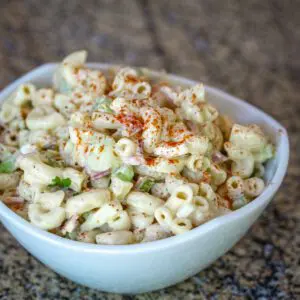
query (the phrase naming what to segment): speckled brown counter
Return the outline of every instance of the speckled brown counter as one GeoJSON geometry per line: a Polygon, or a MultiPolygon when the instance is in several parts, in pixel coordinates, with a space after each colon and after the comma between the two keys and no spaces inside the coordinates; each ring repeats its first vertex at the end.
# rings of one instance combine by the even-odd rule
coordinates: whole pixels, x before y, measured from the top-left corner
{"type": "Polygon", "coordinates": [[[0,87],[2,88],[22,74],[45,62],[60,60],[64,55],[78,48],[88,48],[90,61],[123,63],[159,69],[163,69],[220,87],[237,96],[246,99],[273,116],[287,127],[290,135],[291,155],[289,171],[282,187],[272,203],[246,236],[229,252],[207,269],[190,279],[173,287],[157,292],[132,297],[106,294],[77,285],[59,276],[44,266],[30,255],[0,226],[0,299],[203,299],[300,299],[300,269],[299,264],[300,242],[300,196],[299,192],[300,164],[300,95],[300,24],[299,20],[300,2],[275,0],[265,1],[256,0],[206,1],[179,0],[165,1],[108,1],[67,1],[53,0],[29,1],[0,0],[0,87]]]}

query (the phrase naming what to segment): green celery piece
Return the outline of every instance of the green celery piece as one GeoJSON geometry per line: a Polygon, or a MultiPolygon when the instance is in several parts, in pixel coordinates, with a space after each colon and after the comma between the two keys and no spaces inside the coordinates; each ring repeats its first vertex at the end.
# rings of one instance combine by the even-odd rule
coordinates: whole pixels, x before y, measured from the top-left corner
{"type": "Polygon", "coordinates": [[[1,162],[0,165],[0,173],[12,173],[15,169],[15,165],[13,161],[9,160],[7,161],[1,162]]]}
{"type": "Polygon", "coordinates": [[[114,175],[120,179],[124,181],[126,181],[131,182],[134,176],[134,174],[133,167],[129,165],[124,165],[117,170],[114,175]]]}
{"type": "Polygon", "coordinates": [[[103,96],[103,97],[96,98],[96,103],[94,107],[95,111],[97,109],[107,113],[114,113],[114,112],[110,107],[112,100],[107,97],[103,96]]]}
{"type": "Polygon", "coordinates": [[[144,192],[148,193],[151,189],[152,187],[155,183],[154,179],[153,179],[149,177],[146,177],[140,180],[142,181],[139,183],[137,188],[141,191],[144,192]]]}

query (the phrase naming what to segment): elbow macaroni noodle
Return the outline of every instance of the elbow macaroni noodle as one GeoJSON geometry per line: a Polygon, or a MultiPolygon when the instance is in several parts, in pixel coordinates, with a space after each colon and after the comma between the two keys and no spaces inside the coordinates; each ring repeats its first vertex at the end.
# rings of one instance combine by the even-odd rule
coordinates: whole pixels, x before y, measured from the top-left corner
{"type": "Polygon", "coordinates": [[[264,191],[264,163],[274,155],[274,148],[258,125],[241,125],[235,123],[206,101],[205,87],[201,84],[186,88],[161,83],[158,79],[148,78],[149,72],[129,67],[114,69],[114,78],[103,73],[85,66],[87,51],[78,51],[66,57],[56,70],[53,80],[53,87],[38,87],[30,83],[21,84],[1,106],[0,115],[1,127],[0,162],[0,193],[12,195],[24,206],[24,215],[34,225],[64,237],[82,242],[115,245],[150,242],[186,232],[213,218],[239,208],[258,197],[264,191]]]}

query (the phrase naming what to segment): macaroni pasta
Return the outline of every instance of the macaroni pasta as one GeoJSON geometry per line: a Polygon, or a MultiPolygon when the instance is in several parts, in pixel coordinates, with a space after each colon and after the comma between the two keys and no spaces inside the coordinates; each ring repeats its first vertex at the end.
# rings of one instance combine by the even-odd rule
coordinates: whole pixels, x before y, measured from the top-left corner
{"type": "Polygon", "coordinates": [[[85,66],[87,52],[79,51],[66,57],[56,70],[53,80],[53,87],[36,86],[31,83],[21,84],[2,105],[0,112],[0,162],[0,191],[2,201],[13,209],[18,202],[18,212],[36,226],[66,238],[83,242],[114,245],[150,242],[186,232],[213,218],[244,206],[262,193],[264,189],[264,164],[274,155],[274,147],[260,128],[255,124],[241,125],[235,123],[206,101],[205,88],[202,83],[185,89],[150,77],[148,70],[127,67],[110,69],[110,76],[99,70],[91,69],[85,66]]]}

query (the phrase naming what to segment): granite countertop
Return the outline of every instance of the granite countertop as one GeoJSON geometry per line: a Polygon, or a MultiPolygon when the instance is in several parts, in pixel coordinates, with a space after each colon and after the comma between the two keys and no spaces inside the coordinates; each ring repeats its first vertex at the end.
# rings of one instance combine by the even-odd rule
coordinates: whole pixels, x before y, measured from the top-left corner
{"type": "Polygon", "coordinates": [[[177,285],[157,292],[134,296],[125,296],[103,293],[77,285],[51,271],[26,252],[0,224],[0,299],[203,299],[293,299],[300,298],[300,269],[299,264],[300,242],[300,205],[299,196],[300,160],[299,156],[300,146],[300,100],[299,96],[300,76],[300,24],[299,20],[300,2],[275,0],[265,1],[256,0],[202,1],[193,0],[185,1],[176,0],[166,1],[134,0],[122,1],[73,1],[53,0],[45,1],[25,0],[1,0],[0,5],[0,89],[21,75],[44,62],[58,61],[66,54],[78,48],[88,48],[90,61],[123,63],[160,69],[186,76],[221,88],[252,103],[273,116],[287,127],[290,136],[291,154],[288,174],[274,200],[248,233],[234,248],[208,268],[197,275],[177,285]]]}

